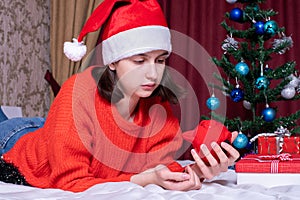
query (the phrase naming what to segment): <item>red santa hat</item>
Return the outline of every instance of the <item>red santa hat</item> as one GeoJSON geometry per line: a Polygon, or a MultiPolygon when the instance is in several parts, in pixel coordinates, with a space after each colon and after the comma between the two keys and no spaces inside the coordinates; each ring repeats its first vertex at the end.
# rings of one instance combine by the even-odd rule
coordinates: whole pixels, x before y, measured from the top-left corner
{"type": "Polygon", "coordinates": [[[103,62],[105,65],[110,64],[124,58],[134,55],[144,53],[155,50],[165,50],[171,53],[171,40],[170,31],[168,27],[163,13],[159,5],[156,0],[104,0],[94,11],[89,18],[84,26],[77,39],[73,38],[73,43],[69,42],[65,42],[64,47],[64,53],[71,61],[79,61],[86,54],[86,47],[83,42],[83,38],[90,32],[93,32],[102,27],[102,50],[103,62]]]}

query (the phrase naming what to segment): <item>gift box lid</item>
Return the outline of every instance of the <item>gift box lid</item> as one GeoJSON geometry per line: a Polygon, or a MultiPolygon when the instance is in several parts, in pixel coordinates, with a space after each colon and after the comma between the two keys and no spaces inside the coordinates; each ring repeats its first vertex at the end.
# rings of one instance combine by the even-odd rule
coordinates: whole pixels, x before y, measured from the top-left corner
{"type": "Polygon", "coordinates": [[[251,154],[246,156],[242,158],[236,163],[235,168],[235,169],[237,173],[300,173],[300,155],[298,154],[290,154],[284,153],[286,154],[273,155],[251,154]]]}

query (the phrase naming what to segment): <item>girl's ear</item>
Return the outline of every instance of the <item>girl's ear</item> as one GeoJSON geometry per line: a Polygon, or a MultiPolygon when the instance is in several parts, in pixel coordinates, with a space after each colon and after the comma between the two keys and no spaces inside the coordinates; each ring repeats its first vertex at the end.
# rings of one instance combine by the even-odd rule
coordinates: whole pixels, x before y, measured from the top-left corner
{"type": "Polygon", "coordinates": [[[116,69],[115,64],[116,63],[111,63],[113,64],[109,64],[108,66],[112,72],[113,71],[116,69]]]}

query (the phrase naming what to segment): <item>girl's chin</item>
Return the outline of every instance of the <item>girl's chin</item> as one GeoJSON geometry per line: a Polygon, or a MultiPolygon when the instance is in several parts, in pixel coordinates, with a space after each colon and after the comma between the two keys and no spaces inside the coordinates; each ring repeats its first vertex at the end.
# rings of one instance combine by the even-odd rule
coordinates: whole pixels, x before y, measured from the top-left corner
{"type": "Polygon", "coordinates": [[[150,96],[152,96],[150,95],[154,92],[152,91],[145,91],[141,92],[137,94],[135,94],[141,98],[146,98],[150,96]]]}

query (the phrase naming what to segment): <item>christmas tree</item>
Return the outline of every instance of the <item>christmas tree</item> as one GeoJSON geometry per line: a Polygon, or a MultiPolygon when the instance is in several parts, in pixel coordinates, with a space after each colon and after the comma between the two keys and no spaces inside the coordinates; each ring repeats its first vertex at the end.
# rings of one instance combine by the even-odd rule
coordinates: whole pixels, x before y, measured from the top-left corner
{"type": "Polygon", "coordinates": [[[291,37],[285,35],[285,28],[279,26],[277,22],[271,19],[278,13],[271,9],[260,9],[265,0],[225,0],[229,3],[233,5],[233,9],[225,14],[225,19],[221,24],[228,34],[221,47],[225,51],[221,59],[213,58],[213,62],[223,71],[222,75],[215,75],[221,84],[212,86],[223,91],[231,101],[238,103],[242,103],[245,109],[251,110],[252,116],[250,119],[242,120],[238,117],[229,119],[225,116],[218,115],[214,110],[217,109],[219,103],[217,97],[213,96],[207,100],[207,106],[212,110],[211,117],[221,121],[227,126],[230,131],[239,130],[240,133],[234,145],[238,148],[242,149],[249,145],[249,139],[253,138],[260,133],[273,133],[281,128],[292,134],[298,132],[299,134],[299,128],[296,122],[300,116],[300,110],[290,115],[281,117],[276,116],[277,109],[276,102],[283,101],[292,101],[300,98],[299,92],[298,94],[300,80],[297,76],[296,63],[292,61],[275,66],[269,67],[268,62],[275,56],[282,55],[294,45],[291,37]],[[243,29],[234,29],[236,24],[242,25],[243,29]]]}

